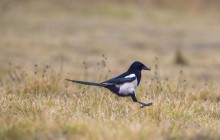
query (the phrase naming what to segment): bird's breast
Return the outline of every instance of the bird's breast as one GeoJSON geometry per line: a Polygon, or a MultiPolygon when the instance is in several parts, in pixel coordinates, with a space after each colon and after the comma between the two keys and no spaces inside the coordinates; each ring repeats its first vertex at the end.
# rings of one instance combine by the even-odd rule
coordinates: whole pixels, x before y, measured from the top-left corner
{"type": "Polygon", "coordinates": [[[130,82],[127,82],[120,85],[118,85],[119,90],[119,94],[126,95],[132,94],[135,90],[135,89],[137,86],[137,77],[136,79],[130,82]]]}

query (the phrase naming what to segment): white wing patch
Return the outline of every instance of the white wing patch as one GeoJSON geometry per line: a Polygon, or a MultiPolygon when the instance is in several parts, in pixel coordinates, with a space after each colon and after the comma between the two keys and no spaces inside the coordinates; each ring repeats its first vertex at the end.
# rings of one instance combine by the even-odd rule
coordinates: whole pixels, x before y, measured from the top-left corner
{"type": "Polygon", "coordinates": [[[135,90],[135,89],[137,86],[137,79],[135,74],[131,74],[125,77],[126,78],[131,78],[135,77],[135,80],[131,81],[132,82],[127,82],[121,85],[119,85],[119,93],[122,94],[127,95],[132,94],[135,90]]]}
{"type": "Polygon", "coordinates": [[[131,78],[136,77],[135,74],[131,74],[125,77],[126,78],[131,78]]]}

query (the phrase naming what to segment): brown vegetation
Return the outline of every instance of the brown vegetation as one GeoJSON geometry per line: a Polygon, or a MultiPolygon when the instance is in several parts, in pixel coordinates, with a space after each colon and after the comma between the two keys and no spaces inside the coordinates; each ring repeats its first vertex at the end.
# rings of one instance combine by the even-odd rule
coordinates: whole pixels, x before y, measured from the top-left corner
{"type": "Polygon", "coordinates": [[[140,1],[136,2],[125,0],[111,2],[107,1],[59,1],[41,0],[37,1],[25,0],[1,0],[0,5],[0,109],[0,139],[188,139],[195,140],[219,138],[220,114],[219,104],[220,98],[219,77],[220,59],[219,55],[220,49],[220,24],[218,6],[219,2],[214,0],[208,2],[204,0],[181,1],[168,0],[140,1]],[[137,89],[137,97],[146,102],[153,102],[154,106],[142,109],[128,98],[119,98],[104,89],[79,85],[65,82],[64,78],[93,81],[102,81],[117,75],[126,70],[131,63],[136,59],[153,68],[151,72],[143,72],[142,82],[137,89]]]}

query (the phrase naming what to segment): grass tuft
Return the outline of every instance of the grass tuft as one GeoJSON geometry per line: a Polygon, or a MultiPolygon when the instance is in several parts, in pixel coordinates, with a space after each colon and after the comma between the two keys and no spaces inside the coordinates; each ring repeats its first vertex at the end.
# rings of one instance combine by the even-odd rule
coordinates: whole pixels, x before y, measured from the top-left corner
{"type": "Polygon", "coordinates": [[[189,64],[184,55],[183,56],[183,52],[179,49],[175,52],[175,64],[184,65],[188,65],[189,64]]]}

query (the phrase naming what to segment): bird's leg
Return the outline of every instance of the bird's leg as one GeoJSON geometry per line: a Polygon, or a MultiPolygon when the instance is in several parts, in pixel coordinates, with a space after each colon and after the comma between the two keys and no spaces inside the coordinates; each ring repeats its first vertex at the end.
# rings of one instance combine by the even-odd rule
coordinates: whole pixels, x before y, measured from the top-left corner
{"type": "Polygon", "coordinates": [[[142,108],[146,106],[150,106],[154,104],[152,102],[150,103],[144,103],[139,101],[137,102],[143,106],[139,107],[142,108]]]}
{"type": "Polygon", "coordinates": [[[133,101],[138,103],[142,105],[140,108],[142,108],[146,106],[150,106],[154,104],[152,103],[144,103],[140,101],[138,101],[135,95],[135,93],[131,95],[131,97],[133,101]]]}

